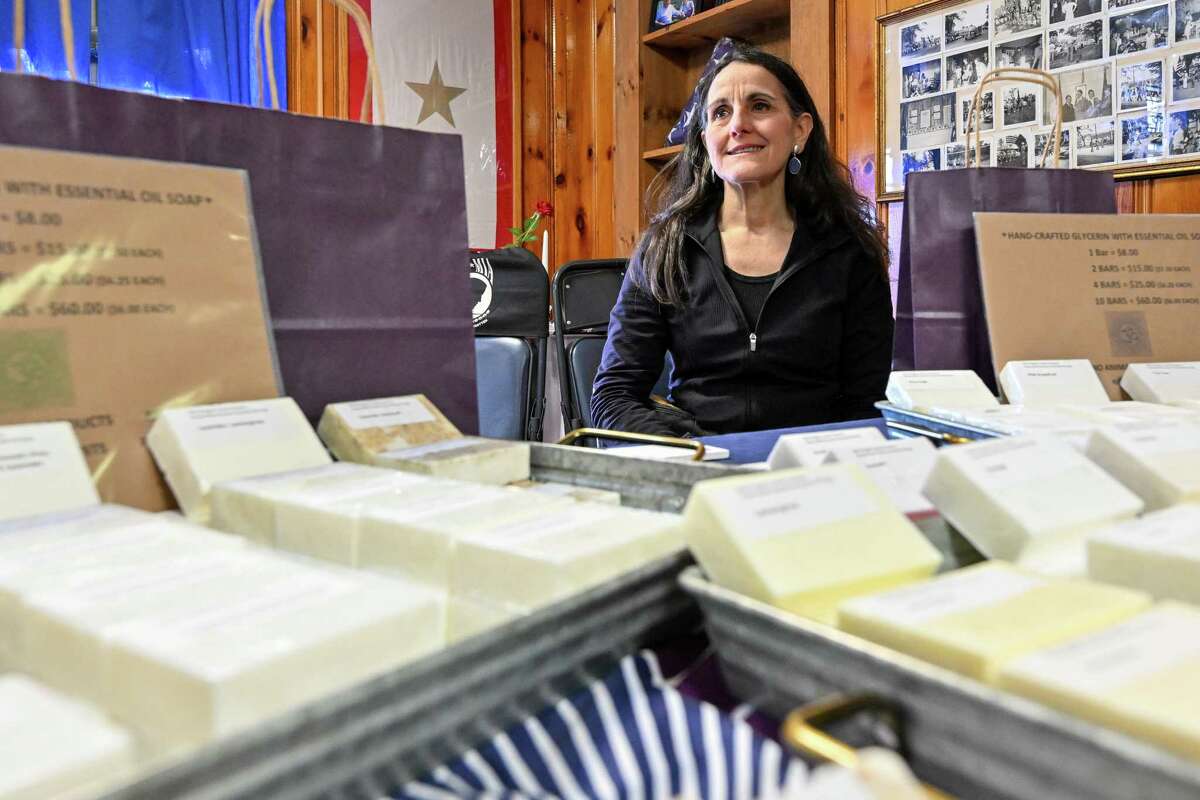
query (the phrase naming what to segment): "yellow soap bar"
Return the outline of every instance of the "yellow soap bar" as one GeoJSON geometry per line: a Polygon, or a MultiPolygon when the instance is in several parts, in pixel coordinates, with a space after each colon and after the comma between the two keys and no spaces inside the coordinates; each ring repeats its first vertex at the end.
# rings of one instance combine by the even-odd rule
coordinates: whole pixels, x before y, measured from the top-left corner
{"type": "Polygon", "coordinates": [[[1180,604],[1163,603],[1120,624],[1023,657],[1005,666],[999,676],[999,686],[1086,720],[1130,734],[1191,759],[1200,759],[1200,610],[1180,604]]]}
{"type": "Polygon", "coordinates": [[[784,609],[832,624],[838,603],[847,598],[881,590],[930,576],[938,569],[942,557],[913,524],[894,507],[887,496],[856,463],[702,481],[693,488],[684,513],[684,533],[687,544],[707,574],[720,585],[784,609]]]}
{"type": "Polygon", "coordinates": [[[987,562],[945,574],[923,583],[849,601],[839,608],[838,625],[845,631],[983,682],[994,682],[1000,667],[1013,658],[1119,622],[1147,608],[1152,600],[1143,593],[1076,579],[1047,579],[1001,562],[987,562]]]}
{"type": "Polygon", "coordinates": [[[446,637],[448,645],[490,630],[528,614],[530,610],[515,606],[503,604],[498,601],[474,599],[459,597],[449,597],[447,609],[447,633],[446,637]]]}
{"type": "Polygon", "coordinates": [[[501,485],[530,479],[530,447],[528,443],[475,437],[462,437],[421,446],[384,451],[375,456],[372,463],[378,466],[436,477],[477,483],[501,485]]]}
{"type": "Polygon", "coordinates": [[[376,454],[389,450],[413,447],[463,437],[456,426],[423,394],[410,395],[331,404],[326,407],[318,426],[318,433],[333,454],[341,461],[370,464],[376,454]]]}

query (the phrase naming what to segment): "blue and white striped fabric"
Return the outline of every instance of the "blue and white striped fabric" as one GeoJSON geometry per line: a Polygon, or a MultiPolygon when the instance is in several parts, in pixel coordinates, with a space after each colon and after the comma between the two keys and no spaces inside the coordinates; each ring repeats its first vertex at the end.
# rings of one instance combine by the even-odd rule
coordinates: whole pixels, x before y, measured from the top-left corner
{"type": "Polygon", "coordinates": [[[740,800],[798,795],[806,782],[806,766],[785,754],[778,744],[755,733],[745,721],[724,714],[713,705],[685,697],[665,683],[653,653],[626,657],[612,673],[568,698],[549,698],[550,707],[422,778],[399,787],[391,796],[400,800],[453,800],[457,798],[598,798],[602,800],[692,798],[707,800],[740,800]]]}

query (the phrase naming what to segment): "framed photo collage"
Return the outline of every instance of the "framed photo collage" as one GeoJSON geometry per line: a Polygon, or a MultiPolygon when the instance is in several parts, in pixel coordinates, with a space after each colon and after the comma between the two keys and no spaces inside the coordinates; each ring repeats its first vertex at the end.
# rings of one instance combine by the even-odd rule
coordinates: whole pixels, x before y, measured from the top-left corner
{"type": "MultiPolygon", "coordinates": [[[[1160,174],[1200,169],[1200,0],[940,0],[879,18],[877,199],[900,198],[908,172],[975,167],[975,150],[966,151],[970,104],[981,78],[990,68],[1010,66],[1042,69],[1057,77],[1063,97],[1059,166],[1111,170],[1130,175],[1160,174]]],[[[982,149],[980,166],[1037,168],[1051,137],[1054,96],[1037,84],[1013,81],[987,84],[978,115],[982,149]]],[[[1054,166],[1053,149],[1046,163],[1054,166]]]]}

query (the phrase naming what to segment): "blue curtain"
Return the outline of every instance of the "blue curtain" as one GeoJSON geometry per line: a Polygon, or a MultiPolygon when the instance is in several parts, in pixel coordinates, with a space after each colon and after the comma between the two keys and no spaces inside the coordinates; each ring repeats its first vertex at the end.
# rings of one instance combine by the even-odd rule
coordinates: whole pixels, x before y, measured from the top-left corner
{"type": "MultiPolygon", "coordinates": [[[[99,0],[97,56],[99,85],[166,96],[260,105],[269,105],[269,90],[264,73],[264,103],[259,100],[253,54],[252,34],[256,0],[99,0]]],[[[59,31],[58,0],[26,0],[26,44],[24,58],[27,71],[58,77],[67,76],[59,31]]],[[[270,24],[281,107],[287,108],[285,16],[284,0],[277,0],[270,24]]],[[[76,37],[76,62],[81,81],[88,77],[91,0],[71,0],[76,37]]],[[[15,67],[12,30],[12,0],[0,0],[0,69],[11,70],[15,67]]]]}

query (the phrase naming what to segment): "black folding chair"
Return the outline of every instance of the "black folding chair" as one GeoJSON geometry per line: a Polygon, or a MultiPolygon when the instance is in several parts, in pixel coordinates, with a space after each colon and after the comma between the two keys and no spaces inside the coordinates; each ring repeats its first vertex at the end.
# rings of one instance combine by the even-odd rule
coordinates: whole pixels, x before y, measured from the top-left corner
{"type": "MultiPolygon", "coordinates": [[[[555,334],[565,432],[592,425],[590,406],[593,381],[599,366],[606,338],[609,316],[618,296],[628,262],[624,258],[573,261],[563,265],[556,273],[553,283],[553,294],[555,313],[555,334]]],[[[664,369],[654,390],[655,394],[665,395],[671,368],[669,354],[664,369]]]]}
{"type": "Polygon", "coordinates": [[[481,435],[494,438],[541,441],[545,409],[545,390],[548,349],[549,285],[545,269],[538,258],[523,248],[503,248],[471,254],[470,273],[475,302],[472,314],[475,327],[477,394],[481,435]]]}

